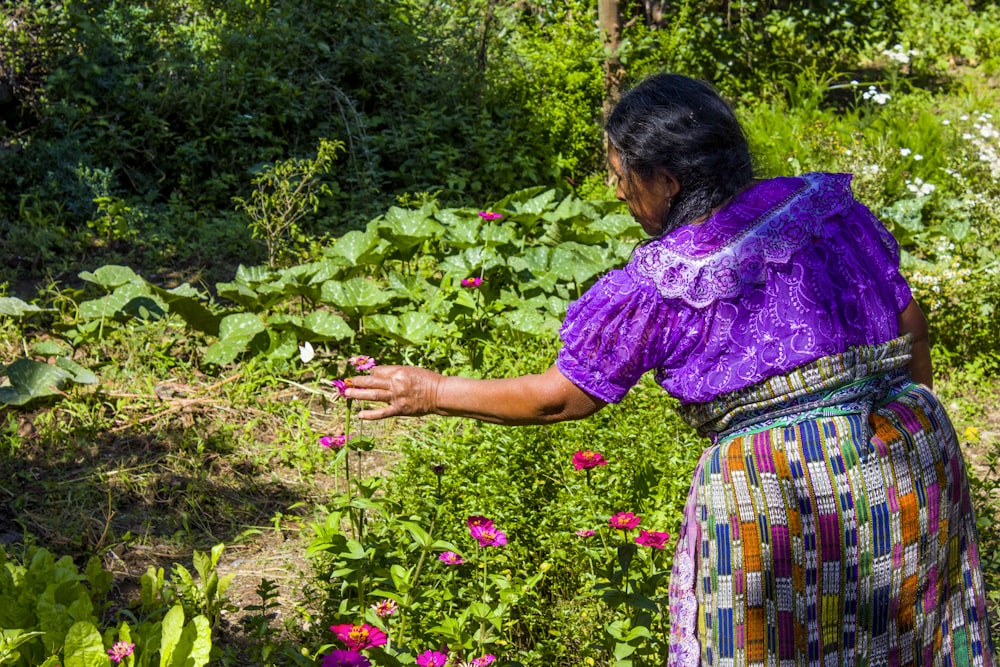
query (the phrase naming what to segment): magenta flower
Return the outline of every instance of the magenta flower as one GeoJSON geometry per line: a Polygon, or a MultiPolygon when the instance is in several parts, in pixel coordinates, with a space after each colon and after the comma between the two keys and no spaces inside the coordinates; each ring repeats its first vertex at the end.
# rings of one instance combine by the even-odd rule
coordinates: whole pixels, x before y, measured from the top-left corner
{"type": "Polygon", "coordinates": [[[487,654],[477,658],[473,659],[471,662],[472,667],[486,667],[492,663],[496,660],[496,656],[491,654],[487,654]]]}
{"type": "Polygon", "coordinates": [[[467,525],[470,530],[477,527],[492,528],[495,523],[491,520],[484,516],[474,515],[467,516],[467,525]]]}
{"type": "Polygon", "coordinates": [[[371,663],[369,659],[357,652],[352,650],[333,650],[332,652],[324,656],[320,667],[370,667],[371,663]]]}
{"type": "Polygon", "coordinates": [[[482,526],[477,526],[470,529],[470,533],[473,538],[479,541],[480,547],[501,546],[507,544],[508,540],[507,535],[503,532],[495,528],[492,525],[488,527],[482,526]]]}
{"type": "Polygon", "coordinates": [[[574,534],[582,538],[589,538],[595,535],[595,531],[590,529],[581,529],[574,532],[576,533],[574,534]]]}
{"type": "Polygon", "coordinates": [[[394,600],[388,599],[384,599],[372,605],[372,608],[377,617],[383,618],[395,614],[398,610],[398,603],[394,600]]]}
{"type": "Polygon", "coordinates": [[[447,551],[440,554],[438,559],[444,563],[448,565],[459,565],[464,563],[464,559],[458,554],[454,552],[447,551]]]}
{"type": "Polygon", "coordinates": [[[598,452],[587,450],[579,450],[573,456],[572,463],[575,469],[582,470],[607,465],[608,461],[598,452]]]}
{"type": "Polygon", "coordinates": [[[631,512],[621,512],[610,517],[609,522],[609,527],[614,529],[627,530],[631,530],[637,527],[641,521],[640,517],[631,512]]]}
{"type": "Polygon", "coordinates": [[[641,530],[639,535],[635,539],[635,543],[643,546],[647,546],[658,549],[664,549],[666,544],[670,538],[670,534],[667,532],[641,530]]]}
{"type": "Polygon", "coordinates": [[[469,288],[478,288],[482,284],[483,280],[481,277],[470,277],[462,280],[460,284],[464,287],[469,288]]]}
{"type": "Polygon", "coordinates": [[[340,449],[346,445],[350,438],[344,434],[333,436],[324,436],[319,439],[319,444],[325,447],[335,450],[335,451],[340,449]]]}
{"type": "Polygon", "coordinates": [[[436,651],[428,650],[416,657],[416,664],[420,667],[445,667],[448,661],[447,655],[436,651]]]}
{"type": "Polygon", "coordinates": [[[341,396],[345,396],[346,392],[346,389],[353,386],[353,382],[349,379],[343,380],[334,380],[328,382],[336,388],[341,396]]]}
{"type": "Polygon", "coordinates": [[[370,356],[364,355],[358,355],[348,359],[348,361],[357,371],[364,372],[369,370],[376,365],[376,360],[370,356]]]}
{"type": "Polygon", "coordinates": [[[135,643],[120,641],[112,645],[107,651],[109,658],[117,664],[121,662],[126,657],[132,655],[135,647],[135,643]]]}
{"type": "Polygon", "coordinates": [[[357,651],[372,647],[386,644],[387,638],[385,632],[373,626],[366,624],[355,625],[350,623],[330,626],[331,631],[352,651],[357,651]]]}
{"type": "Polygon", "coordinates": [[[489,222],[504,218],[502,214],[489,211],[480,211],[478,214],[483,220],[489,222]]]}

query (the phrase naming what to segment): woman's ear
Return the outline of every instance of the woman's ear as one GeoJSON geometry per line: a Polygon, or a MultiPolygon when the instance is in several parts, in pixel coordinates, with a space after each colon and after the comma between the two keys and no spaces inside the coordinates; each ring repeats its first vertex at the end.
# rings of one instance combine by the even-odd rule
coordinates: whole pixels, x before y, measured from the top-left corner
{"type": "Polygon", "coordinates": [[[665,179],[666,189],[669,198],[672,199],[679,193],[681,186],[677,178],[672,174],[668,172],[663,172],[661,176],[665,179]]]}

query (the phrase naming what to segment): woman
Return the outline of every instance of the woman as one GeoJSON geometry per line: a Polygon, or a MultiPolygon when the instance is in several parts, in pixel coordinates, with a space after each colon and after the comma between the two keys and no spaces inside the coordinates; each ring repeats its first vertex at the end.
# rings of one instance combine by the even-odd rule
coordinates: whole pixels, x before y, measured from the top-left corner
{"type": "Polygon", "coordinates": [[[385,366],[355,380],[348,397],[387,403],[360,413],[366,419],[435,413],[506,424],[545,423],[585,417],[622,397],[647,369],[681,404],[681,415],[712,441],[695,470],[671,575],[671,663],[746,665],[993,665],[993,658],[966,473],[953,427],[933,393],[927,323],[899,270],[899,247],[884,226],[851,193],[847,174],[817,174],[755,182],[747,142],[733,111],[709,85],[675,74],[649,78],[625,95],[608,121],[609,160],[618,177],[618,196],[649,235],[624,269],[610,272],[568,309],[556,364],[542,375],[486,380],[446,377],[420,368],[385,366]]]}

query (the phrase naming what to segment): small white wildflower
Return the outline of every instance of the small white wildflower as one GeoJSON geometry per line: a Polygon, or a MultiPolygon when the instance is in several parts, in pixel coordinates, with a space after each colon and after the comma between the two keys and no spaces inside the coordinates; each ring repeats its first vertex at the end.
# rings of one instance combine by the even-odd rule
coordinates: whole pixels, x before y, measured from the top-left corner
{"type": "Polygon", "coordinates": [[[950,125],[950,120],[948,119],[943,119],[942,121],[942,125],[950,125]]]}
{"type": "Polygon", "coordinates": [[[900,154],[905,157],[911,154],[911,150],[908,148],[901,148],[900,150],[900,154]]]}
{"type": "Polygon", "coordinates": [[[964,114],[959,117],[959,120],[965,121],[969,119],[969,116],[966,114],[964,114]]]}
{"type": "Polygon", "coordinates": [[[923,160],[923,156],[920,154],[914,154],[913,156],[913,160],[918,161],[919,161],[923,160]]]}
{"type": "Polygon", "coordinates": [[[854,86],[858,86],[859,85],[859,81],[855,80],[851,80],[850,83],[850,85],[854,86]]]}

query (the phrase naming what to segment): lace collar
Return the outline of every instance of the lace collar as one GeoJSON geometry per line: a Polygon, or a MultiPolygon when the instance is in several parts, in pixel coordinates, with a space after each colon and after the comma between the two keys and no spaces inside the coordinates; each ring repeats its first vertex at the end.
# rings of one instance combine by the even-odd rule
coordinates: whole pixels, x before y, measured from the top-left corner
{"type": "Polygon", "coordinates": [[[850,186],[851,174],[810,173],[797,177],[781,177],[764,181],[739,194],[727,205],[702,223],[683,226],[636,249],[627,268],[637,275],[651,280],[664,298],[682,300],[692,307],[701,308],[718,300],[739,296],[746,285],[763,283],[767,264],[788,262],[792,255],[819,236],[827,218],[850,209],[854,201],[850,186]]]}

